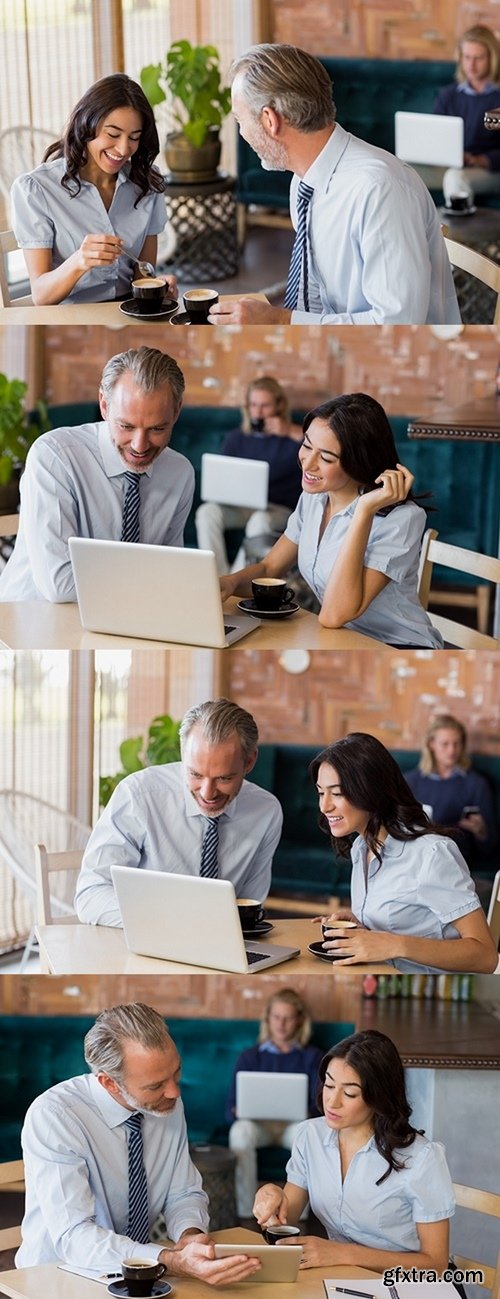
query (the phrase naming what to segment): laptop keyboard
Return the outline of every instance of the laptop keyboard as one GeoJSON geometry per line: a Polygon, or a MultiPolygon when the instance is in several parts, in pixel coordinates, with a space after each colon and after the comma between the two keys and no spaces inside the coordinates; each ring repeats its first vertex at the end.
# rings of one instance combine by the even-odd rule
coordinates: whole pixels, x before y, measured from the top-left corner
{"type": "Polygon", "coordinates": [[[226,622],[224,627],[226,638],[229,633],[236,629],[234,626],[228,625],[226,622]]]}
{"type": "Polygon", "coordinates": [[[268,955],[267,953],[262,953],[250,951],[247,950],[247,957],[249,965],[267,959],[268,955]]]}

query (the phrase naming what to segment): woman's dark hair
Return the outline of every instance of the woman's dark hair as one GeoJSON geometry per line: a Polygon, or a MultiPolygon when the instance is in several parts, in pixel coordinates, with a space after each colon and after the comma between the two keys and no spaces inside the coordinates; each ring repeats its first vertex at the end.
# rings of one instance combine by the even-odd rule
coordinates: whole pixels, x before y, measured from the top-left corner
{"type": "Polygon", "coordinates": [[[394,1157],[394,1149],[412,1145],[418,1132],[409,1122],[412,1111],[406,1095],[404,1072],[400,1056],[391,1038],[376,1030],[365,1030],[349,1036],[333,1047],[323,1058],[319,1067],[320,1088],[317,1101],[320,1112],[324,1112],[322,1092],[329,1063],[335,1059],[342,1059],[358,1074],[363,1100],[373,1111],[374,1138],[379,1153],[386,1159],[389,1166],[386,1172],[377,1180],[376,1185],[380,1185],[389,1176],[391,1171],[400,1171],[406,1166],[394,1157]]]}
{"type": "MultiPolygon", "coordinates": [[[[363,393],[353,393],[339,396],[316,407],[305,415],[302,427],[304,435],[315,418],[325,421],[336,436],[340,445],[340,464],[351,479],[360,484],[363,492],[375,490],[379,486],[375,481],[383,470],[397,468],[398,454],[389,420],[381,404],[370,395],[363,393]]],[[[424,497],[415,497],[410,490],[406,499],[420,502],[424,497]]],[[[380,510],[382,516],[398,506],[394,505],[380,510]]]]}
{"type": "Polygon", "coordinates": [[[79,171],[87,162],[87,143],[96,137],[100,124],[113,110],[128,107],[137,111],[142,116],[142,130],[138,147],[130,160],[130,178],[141,192],[134,206],[150,191],[164,192],[164,183],[159,171],[152,166],[160,147],[153,111],[140,86],[125,74],[117,73],[100,79],[87,90],[73,110],[61,140],[55,142],[46,150],[43,161],[64,156],[67,168],[60,183],[75,197],[81,190],[79,171]]]}
{"type": "MultiPolygon", "coordinates": [[[[408,785],[396,761],[382,743],[370,734],[355,732],[327,747],[314,758],[308,770],[316,786],[320,766],[325,763],[333,767],[338,775],[341,792],[354,807],[370,813],[364,837],[369,848],[381,864],[381,843],[378,836],[383,826],[396,841],[411,841],[428,834],[450,834],[447,828],[432,824],[408,785]]],[[[335,849],[343,856],[349,856],[352,837],[334,838],[335,849]]],[[[320,812],[319,826],[330,835],[330,830],[326,817],[320,812]]]]}

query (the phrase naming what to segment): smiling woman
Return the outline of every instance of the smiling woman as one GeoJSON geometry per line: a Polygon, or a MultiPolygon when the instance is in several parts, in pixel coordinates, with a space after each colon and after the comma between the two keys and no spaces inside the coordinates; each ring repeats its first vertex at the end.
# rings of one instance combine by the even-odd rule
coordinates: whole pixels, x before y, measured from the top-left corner
{"type": "MultiPolygon", "coordinates": [[[[129,291],[132,272],[128,254],[155,264],[158,235],[167,223],[161,175],[152,164],[159,151],[159,142],[152,110],[140,86],[122,73],[101,79],[86,92],[73,111],[62,139],[50,146],[41,165],[15,181],[11,191],[12,221],[18,245],[24,249],[35,305],[51,305],[67,300],[74,302],[103,301],[122,297],[129,291]]],[[[167,281],[170,291],[175,293],[175,281],[172,276],[167,281]]]]}

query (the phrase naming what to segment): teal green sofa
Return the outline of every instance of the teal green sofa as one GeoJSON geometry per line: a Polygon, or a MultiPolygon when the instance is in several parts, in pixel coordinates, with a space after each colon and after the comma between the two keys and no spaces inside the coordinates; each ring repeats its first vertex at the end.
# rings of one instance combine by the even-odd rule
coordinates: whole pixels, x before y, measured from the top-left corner
{"type": "MultiPolygon", "coordinates": [[[[412,61],[354,58],[320,57],[333,83],[333,95],[340,124],[355,135],[376,146],[394,153],[394,115],[397,110],[424,112],[432,112],[438,90],[454,81],[455,63],[448,61],[412,61]]],[[[291,172],[264,171],[257,155],[243,139],[238,136],[237,201],[247,207],[254,205],[288,212],[291,172]]],[[[481,195],[481,206],[498,207],[498,196],[481,195]]],[[[442,203],[443,197],[440,190],[432,193],[436,202],[442,203]]]]}
{"type": "MultiPolygon", "coordinates": [[[[332,894],[348,900],[350,893],[350,862],[334,854],[328,836],[319,828],[317,795],[308,772],[309,763],[323,746],[264,744],[260,747],[257,763],[248,778],[274,793],[283,807],[284,821],[282,837],[273,859],[273,892],[312,898],[332,894]]],[[[500,827],[500,758],[487,755],[472,754],[473,766],[486,777],[493,791],[497,822],[500,827]]],[[[497,849],[487,856],[478,855],[470,868],[476,881],[492,881],[499,865],[497,849]]],[[[417,766],[419,758],[418,751],[393,749],[392,754],[403,772],[417,766]]]]}
{"type": "MultiPolygon", "coordinates": [[[[0,1022],[0,1162],[21,1158],[20,1135],[25,1113],[35,1097],[58,1082],[87,1071],[83,1054],[83,1038],[94,1021],[93,1017],[29,1017],[2,1015],[0,1022]]],[[[258,1036],[257,1021],[230,1019],[168,1019],[169,1029],[178,1047],[182,1062],[182,1092],[190,1142],[227,1144],[228,1128],[223,1115],[235,1060],[241,1052],[255,1043],[258,1036]]],[[[315,1042],[325,1050],[355,1030],[353,1022],[322,1023],[314,1024],[313,1037],[315,1042]]],[[[280,1176],[284,1166],[283,1152],[270,1148],[262,1152],[262,1176],[280,1176]]]]}

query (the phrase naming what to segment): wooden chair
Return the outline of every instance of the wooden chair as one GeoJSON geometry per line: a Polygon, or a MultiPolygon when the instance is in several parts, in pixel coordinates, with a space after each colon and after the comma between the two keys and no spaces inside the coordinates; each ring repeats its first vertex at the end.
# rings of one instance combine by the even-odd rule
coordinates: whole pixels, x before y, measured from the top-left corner
{"type": "MultiPolygon", "coordinates": [[[[0,1191],[24,1191],[24,1166],[23,1159],[0,1164],[0,1191]]],[[[21,1244],[21,1225],[0,1229],[0,1250],[4,1250],[16,1248],[21,1244]]]]}
{"type": "MultiPolygon", "coordinates": [[[[436,530],[429,528],[423,536],[420,558],[418,582],[418,594],[423,607],[427,608],[429,601],[434,596],[431,590],[432,570],[434,563],[480,577],[495,584],[500,584],[500,559],[478,553],[437,540],[436,530]]],[[[447,618],[432,614],[432,623],[439,629],[446,640],[462,648],[489,648],[498,647],[498,639],[447,618]]],[[[447,603],[459,606],[469,601],[460,594],[450,593],[447,603]]]]}
{"type": "Polygon", "coordinates": [[[14,234],[12,230],[0,231],[0,307],[6,308],[15,305],[32,305],[32,299],[30,295],[18,296],[14,301],[11,297],[7,269],[7,255],[12,252],[18,250],[17,242],[14,234]]]}
{"type": "MultiPolygon", "coordinates": [[[[50,888],[50,875],[55,872],[76,872],[80,870],[83,854],[83,850],[76,849],[62,852],[48,852],[44,844],[35,844],[36,913],[37,923],[41,925],[50,925],[56,923],[77,923],[77,917],[72,910],[72,905],[60,898],[54,896],[50,888]],[[59,914],[55,914],[57,909],[59,914]]],[[[73,880],[67,879],[72,890],[73,880]]]]}
{"type": "Polygon", "coordinates": [[[500,324],[500,266],[484,255],[455,240],[450,238],[444,232],[444,240],[451,265],[478,279],[497,294],[493,324],[500,324]]]}
{"type": "Polygon", "coordinates": [[[488,911],[487,920],[494,942],[500,952],[500,869],[495,876],[493,884],[490,902],[488,911]]]}
{"type": "MultiPolygon", "coordinates": [[[[454,1184],[453,1188],[458,1206],[500,1219],[500,1194],[484,1191],[459,1184],[454,1184]]],[[[483,1273],[483,1281],[478,1283],[491,1290],[491,1299],[500,1299],[500,1249],[495,1267],[488,1266],[476,1260],[472,1260],[459,1255],[454,1250],[453,1257],[458,1267],[464,1270],[477,1269],[483,1273]]]]}

